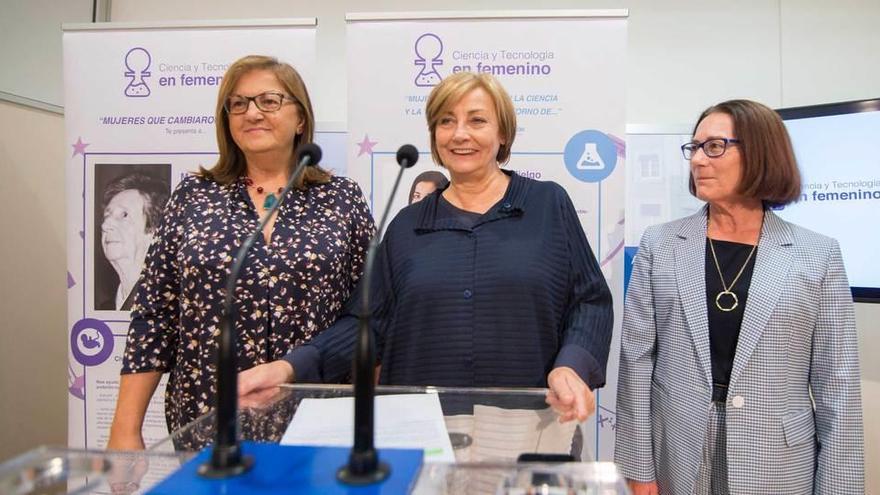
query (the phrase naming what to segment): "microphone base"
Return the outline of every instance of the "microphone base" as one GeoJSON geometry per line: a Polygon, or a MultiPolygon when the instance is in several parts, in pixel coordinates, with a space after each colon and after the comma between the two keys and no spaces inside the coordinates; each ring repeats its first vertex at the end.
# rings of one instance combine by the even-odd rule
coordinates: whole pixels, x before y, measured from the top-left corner
{"type": "Polygon", "coordinates": [[[207,479],[222,479],[237,476],[246,472],[252,468],[254,463],[253,457],[248,455],[240,455],[239,462],[231,463],[221,466],[215,466],[213,460],[200,465],[197,471],[198,475],[207,479]]]}
{"type": "Polygon", "coordinates": [[[362,474],[355,474],[348,465],[341,467],[337,472],[337,479],[344,484],[354,486],[360,486],[369,485],[382,482],[390,475],[391,471],[390,467],[385,462],[378,462],[375,469],[362,474]]]}

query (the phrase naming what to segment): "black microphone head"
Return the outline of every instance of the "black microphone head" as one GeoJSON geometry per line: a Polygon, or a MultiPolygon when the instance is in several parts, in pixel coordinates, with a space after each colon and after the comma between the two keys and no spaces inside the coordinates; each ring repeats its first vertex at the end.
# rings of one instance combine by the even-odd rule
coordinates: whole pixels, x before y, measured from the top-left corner
{"type": "Polygon", "coordinates": [[[396,154],[396,160],[399,165],[405,168],[409,168],[415,165],[419,157],[419,153],[416,147],[410,144],[405,144],[399,148],[396,154]]]}
{"type": "Polygon", "coordinates": [[[313,166],[318,164],[322,157],[322,150],[317,144],[311,143],[307,143],[299,146],[297,153],[297,163],[304,163],[308,166],[313,166]]]}

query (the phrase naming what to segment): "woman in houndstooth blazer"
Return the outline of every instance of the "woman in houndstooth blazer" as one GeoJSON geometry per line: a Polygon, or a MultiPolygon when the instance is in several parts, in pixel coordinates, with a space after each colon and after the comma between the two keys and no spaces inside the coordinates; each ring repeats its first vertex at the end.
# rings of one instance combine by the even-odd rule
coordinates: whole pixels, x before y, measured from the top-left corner
{"type": "Polygon", "coordinates": [[[863,494],[863,437],[854,309],[837,241],[781,220],[768,207],[785,205],[800,198],[800,177],[788,135],[777,113],[761,104],[735,99],[709,108],[700,116],[691,142],[681,147],[691,166],[690,191],[708,204],[696,215],[647,229],[634,262],[625,308],[617,405],[617,435],[615,459],[634,494],[863,494]]]}

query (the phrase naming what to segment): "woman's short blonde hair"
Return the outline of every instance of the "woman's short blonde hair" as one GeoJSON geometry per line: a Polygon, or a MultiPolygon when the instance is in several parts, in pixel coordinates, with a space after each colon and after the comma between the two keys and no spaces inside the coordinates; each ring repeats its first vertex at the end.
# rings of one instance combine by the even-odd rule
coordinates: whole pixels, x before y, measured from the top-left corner
{"type": "MultiPolygon", "coordinates": [[[[229,125],[229,118],[225,105],[242,76],[255,70],[265,70],[273,73],[287,93],[292,96],[302,123],[302,132],[296,136],[292,144],[293,158],[289,166],[291,170],[295,167],[296,152],[300,145],[313,142],[315,125],[314,114],[306,86],[300,75],[291,65],[281,62],[274,57],[250,55],[239,59],[230,65],[223,77],[219,90],[215,111],[215,124],[219,155],[216,165],[209,169],[200,169],[200,175],[225,185],[233,182],[246,173],[246,162],[243,152],[233,140],[229,125]]],[[[317,166],[309,167],[300,175],[295,186],[300,189],[306,185],[329,182],[331,176],[329,172],[317,166]]]]}
{"type": "Polygon", "coordinates": [[[495,77],[485,73],[459,72],[446,77],[433,89],[428,98],[426,106],[426,117],[430,134],[432,158],[439,165],[443,165],[437,150],[435,132],[440,118],[472,90],[480,88],[486,91],[495,105],[499,128],[499,132],[502,143],[496,156],[498,164],[505,164],[509,159],[516,132],[516,116],[514,106],[508,94],[495,77]]]}

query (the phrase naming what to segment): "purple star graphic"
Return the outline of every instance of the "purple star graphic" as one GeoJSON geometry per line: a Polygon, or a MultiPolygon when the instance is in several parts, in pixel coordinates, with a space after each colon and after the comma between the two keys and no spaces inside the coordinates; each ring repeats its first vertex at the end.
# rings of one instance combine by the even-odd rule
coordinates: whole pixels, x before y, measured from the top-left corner
{"type": "Polygon", "coordinates": [[[74,149],[72,157],[74,157],[78,154],[84,154],[85,149],[90,143],[83,143],[81,137],[79,137],[76,143],[72,144],[73,149],[74,149]]]}
{"type": "Polygon", "coordinates": [[[359,151],[357,156],[359,157],[366,153],[373,153],[373,148],[377,143],[377,142],[369,140],[369,137],[366,133],[363,141],[357,144],[359,147],[359,151]]]}

